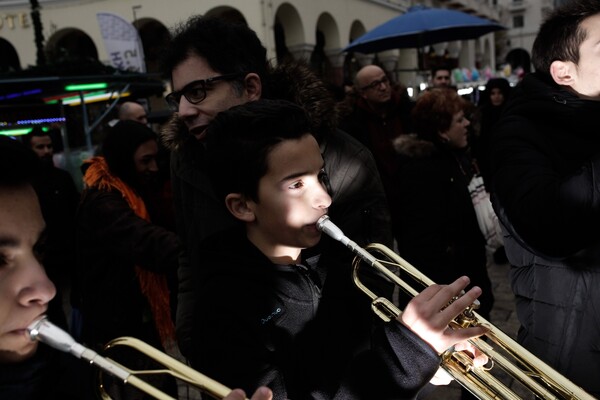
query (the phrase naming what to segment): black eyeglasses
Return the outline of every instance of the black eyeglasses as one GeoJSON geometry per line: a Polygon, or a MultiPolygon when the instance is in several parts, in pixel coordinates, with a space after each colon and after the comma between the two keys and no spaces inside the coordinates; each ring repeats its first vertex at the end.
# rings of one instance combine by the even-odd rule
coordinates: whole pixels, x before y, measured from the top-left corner
{"type": "Polygon", "coordinates": [[[177,112],[179,108],[180,101],[182,96],[186,98],[186,100],[192,104],[198,104],[206,98],[207,94],[207,87],[216,82],[234,80],[243,75],[241,73],[233,73],[231,74],[227,74],[190,82],[179,91],[174,91],[168,94],[165,99],[169,107],[172,111],[177,112]]]}
{"type": "Polygon", "coordinates": [[[387,84],[389,83],[389,79],[386,77],[381,78],[383,79],[377,80],[376,80],[367,85],[360,88],[360,90],[366,90],[378,88],[383,82],[383,84],[387,84]]]}

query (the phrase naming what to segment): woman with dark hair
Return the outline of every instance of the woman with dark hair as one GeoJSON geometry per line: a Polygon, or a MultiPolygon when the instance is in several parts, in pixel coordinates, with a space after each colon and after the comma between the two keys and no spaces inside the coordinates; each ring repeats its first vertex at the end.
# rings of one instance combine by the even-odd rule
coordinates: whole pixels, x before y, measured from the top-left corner
{"type": "Polygon", "coordinates": [[[464,116],[465,101],[452,89],[433,89],[423,94],[417,101],[412,113],[416,135],[411,135],[396,143],[396,150],[408,159],[398,175],[398,184],[403,195],[400,200],[401,220],[398,246],[401,255],[436,282],[451,281],[462,275],[471,276],[471,284],[482,287],[480,314],[487,318],[494,302],[491,286],[486,267],[486,242],[480,230],[468,186],[475,173],[474,164],[468,153],[467,127],[470,123],[464,116]]]}
{"type": "Polygon", "coordinates": [[[508,80],[501,78],[492,78],[487,83],[479,104],[479,112],[480,128],[478,137],[473,146],[473,152],[478,162],[481,174],[487,187],[491,187],[490,159],[492,130],[499,119],[510,95],[511,88],[508,80]]]}
{"type": "MultiPolygon", "coordinates": [[[[83,321],[82,340],[91,347],[100,349],[110,340],[120,336],[134,336],[156,347],[166,349],[174,342],[174,327],[171,315],[170,295],[166,276],[177,269],[180,244],[175,234],[152,223],[141,193],[153,182],[158,171],[156,160],[158,148],[155,135],[151,129],[135,121],[120,121],[109,131],[103,145],[103,156],[89,159],[84,179],[86,185],[78,212],[76,233],[79,286],[81,297],[81,309],[83,321]]],[[[136,369],[141,369],[139,356],[129,356],[136,369]]],[[[134,393],[127,393],[126,398],[136,398],[134,393]]],[[[164,387],[166,382],[157,382],[164,387]]]]}

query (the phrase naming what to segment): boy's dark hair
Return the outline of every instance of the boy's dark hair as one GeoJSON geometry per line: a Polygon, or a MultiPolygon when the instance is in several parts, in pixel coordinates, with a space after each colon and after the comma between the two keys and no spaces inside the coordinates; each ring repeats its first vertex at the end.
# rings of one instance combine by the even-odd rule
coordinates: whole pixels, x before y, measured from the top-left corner
{"type": "Polygon", "coordinates": [[[293,139],[298,139],[305,135],[310,133],[310,125],[307,117],[302,108],[288,101],[262,99],[231,108],[218,114],[208,127],[206,141],[207,160],[208,166],[207,171],[219,198],[224,199],[229,193],[239,193],[258,203],[258,187],[259,181],[268,171],[268,155],[274,146],[283,141],[293,139]]]}
{"type": "Polygon", "coordinates": [[[581,43],[587,38],[587,32],[581,28],[580,24],[584,19],[600,13],[600,1],[596,0],[571,0],[553,11],[542,24],[533,45],[532,52],[532,62],[537,72],[549,75],[552,62],[557,61],[568,61],[578,64],[580,56],[580,49],[581,43]]]}
{"type": "Polygon", "coordinates": [[[262,81],[265,77],[268,69],[266,52],[255,32],[246,25],[238,22],[233,22],[215,17],[192,16],[185,22],[174,28],[171,39],[166,47],[162,60],[162,69],[166,77],[170,79],[173,69],[193,54],[204,57],[212,69],[222,74],[240,73],[242,75],[236,83],[236,88],[241,91],[241,84],[245,74],[253,72],[258,74],[262,81]]]}
{"type": "Polygon", "coordinates": [[[117,123],[109,130],[102,146],[102,153],[112,174],[120,178],[128,184],[135,187],[136,183],[136,175],[134,159],[134,153],[140,145],[150,140],[156,140],[156,136],[154,132],[145,125],[136,121],[128,120],[124,120],[117,123]]]}
{"type": "Polygon", "coordinates": [[[40,161],[33,151],[21,143],[13,139],[0,135],[0,191],[4,188],[13,188],[29,184],[35,187],[40,171],[40,161]]]}

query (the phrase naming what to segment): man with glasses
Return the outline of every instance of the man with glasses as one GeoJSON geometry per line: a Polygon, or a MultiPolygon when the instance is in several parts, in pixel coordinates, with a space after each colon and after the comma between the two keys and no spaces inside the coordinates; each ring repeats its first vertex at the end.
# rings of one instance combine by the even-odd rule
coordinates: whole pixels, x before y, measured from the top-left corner
{"type": "Polygon", "coordinates": [[[410,114],[413,104],[404,91],[399,90],[392,83],[384,70],[376,65],[367,65],[359,70],[354,80],[354,90],[358,93],[358,98],[351,114],[344,118],[340,127],[363,143],[372,153],[375,159],[384,187],[392,217],[392,228],[397,225],[395,218],[399,214],[395,209],[400,192],[395,177],[400,165],[400,161],[392,143],[400,136],[411,132],[411,121],[410,114]]]}
{"type": "MultiPolygon", "coordinates": [[[[193,17],[175,30],[164,54],[163,69],[171,80],[173,92],[165,97],[175,116],[162,132],[163,140],[172,149],[171,160],[172,185],[178,232],[186,249],[185,258],[180,260],[178,305],[176,322],[179,345],[184,355],[190,354],[192,317],[195,301],[194,274],[204,267],[198,251],[200,241],[215,233],[231,227],[235,221],[215,195],[207,176],[206,167],[205,133],[207,127],[217,114],[234,106],[264,98],[284,99],[301,105],[310,116],[312,126],[311,131],[321,146],[331,193],[337,204],[329,210],[330,217],[361,245],[376,241],[390,245],[392,241],[389,212],[385,196],[373,157],[365,147],[349,135],[336,129],[335,102],[322,81],[305,65],[296,63],[270,68],[266,58],[266,50],[254,32],[244,25],[234,24],[213,18],[193,17]]],[[[328,303],[339,305],[340,310],[334,318],[345,319],[356,336],[338,339],[340,349],[347,345],[353,346],[364,337],[360,329],[369,330],[372,317],[368,302],[352,285],[350,267],[353,254],[342,247],[332,244],[327,251],[322,250],[320,260],[330,259],[325,265],[331,266],[327,285],[336,285],[327,290],[336,297],[328,303]],[[353,302],[360,302],[365,309],[357,312],[353,302]]]]}

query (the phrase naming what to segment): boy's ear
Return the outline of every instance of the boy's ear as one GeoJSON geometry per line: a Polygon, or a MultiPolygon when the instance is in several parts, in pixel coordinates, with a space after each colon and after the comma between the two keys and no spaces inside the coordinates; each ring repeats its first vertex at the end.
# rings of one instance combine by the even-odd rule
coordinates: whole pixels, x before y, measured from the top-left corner
{"type": "Polygon", "coordinates": [[[249,101],[255,101],[260,99],[262,94],[262,83],[260,78],[258,74],[254,73],[248,73],[244,79],[245,88],[249,101]]]}
{"type": "Polygon", "coordinates": [[[550,74],[555,82],[560,85],[565,86],[571,86],[574,84],[576,77],[576,66],[573,62],[567,61],[561,61],[557,60],[551,63],[550,70],[550,74]]]}
{"type": "Polygon", "coordinates": [[[248,202],[244,196],[238,193],[231,193],[226,196],[225,200],[225,204],[230,213],[236,218],[242,221],[246,222],[250,222],[254,221],[255,217],[252,207],[249,206],[248,202]]]}

